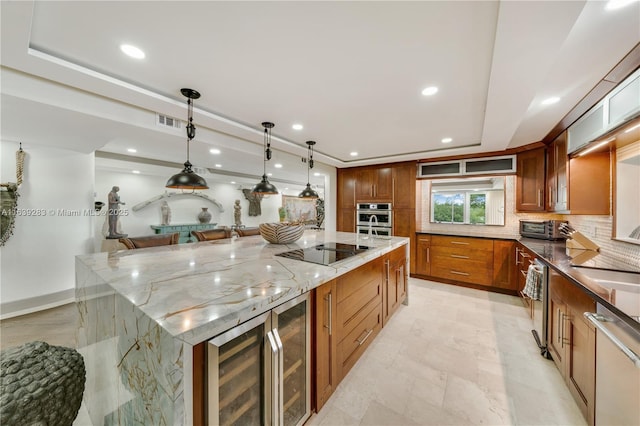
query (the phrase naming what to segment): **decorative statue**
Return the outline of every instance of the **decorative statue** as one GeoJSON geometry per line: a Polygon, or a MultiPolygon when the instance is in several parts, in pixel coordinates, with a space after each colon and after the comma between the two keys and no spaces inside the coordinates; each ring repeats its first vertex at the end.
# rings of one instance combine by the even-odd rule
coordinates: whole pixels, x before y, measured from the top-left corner
{"type": "Polygon", "coordinates": [[[162,220],[161,225],[169,225],[171,220],[171,211],[169,206],[167,202],[163,201],[161,204],[161,206],[162,220]]]}
{"type": "Polygon", "coordinates": [[[108,217],[109,231],[106,239],[115,239],[122,238],[128,236],[125,234],[119,233],[118,227],[119,217],[119,205],[125,205],[125,203],[120,201],[120,198],[117,192],[121,189],[117,186],[113,186],[111,191],[108,195],[108,217]]]}
{"type": "Polygon", "coordinates": [[[235,200],[234,209],[234,222],[236,227],[240,227],[242,225],[241,220],[241,209],[240,200],[235,200]]]}
{"type": "Polygon", "coordinates": [[[317,198],[316,201],[316,218],[317,228],[321,228],[325,218],[325,213],[324,200],[321,198],[317,198]]]}
{"type": "Polygon", "coordinates": [[[245,197],[249,202],[249,213],[248,211],[249,216],[261,216],[261,207],[260,203],[263,197],[263,194],[258,194],[252,193],[251,189],[241,189],[245,197]]]}

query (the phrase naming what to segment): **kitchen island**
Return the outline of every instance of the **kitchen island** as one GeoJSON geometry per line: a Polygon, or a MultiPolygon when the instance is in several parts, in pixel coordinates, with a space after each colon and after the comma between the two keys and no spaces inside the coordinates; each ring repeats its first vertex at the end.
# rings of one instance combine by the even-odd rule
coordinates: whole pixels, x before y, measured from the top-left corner
{"type": "Polygon", "coordinates": [[[84,401],[94,424],[193,424],[193,347],[231,328],[403,246],[408,250],[408,238],[365,239],[357,234],[308,230],[298,242],[286,245],[269,244],[258,236],[199,243],[78,256],[76,260],[76,295],[80,312],[80,322],[78,330],[78,350],[84,355],[87,373],[84,401]],[[366,245],[369,249],[331,265],[309,263],[275,255],[282,252],[312,247],[326,242],[366,245]]]}

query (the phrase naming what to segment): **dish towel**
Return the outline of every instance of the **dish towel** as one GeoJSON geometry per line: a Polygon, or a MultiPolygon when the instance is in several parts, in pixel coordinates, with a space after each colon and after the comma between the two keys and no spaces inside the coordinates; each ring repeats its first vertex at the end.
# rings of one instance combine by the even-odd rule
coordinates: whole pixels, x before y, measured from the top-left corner
{"type": "Polygon", "coordinates": [[[541,300],[541,291],[543,275],[541,270],[535,266],[536,265],[531,264],[527,271],[525,287],[524,286],[523,294],[529,297],[534,300],[541,300]]]}

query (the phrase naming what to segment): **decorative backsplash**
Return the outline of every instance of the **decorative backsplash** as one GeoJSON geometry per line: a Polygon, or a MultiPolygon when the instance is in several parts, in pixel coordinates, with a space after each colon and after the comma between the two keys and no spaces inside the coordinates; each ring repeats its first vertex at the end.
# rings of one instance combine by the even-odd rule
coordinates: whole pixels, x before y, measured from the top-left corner
{"type": "Polygon", "coordinates": [[[471,225],[458,225],[435,223],[429,223],[429,181],[423,181],[422,188],[422,217],[418,224],[418,230],[426,232],[445,232],[502,237],[519,237],[519,220],[545,220],[556,219],[569,221],[571,225],[601,247],[601,251],[605,251],[622,262],[637,267],[640,263],[640,246],[611,239],[613,222],[612,216],[592,215],[566,215],[551,213],[515,213],[515,176],[506,176],[505,189],[505,226],[471,225]]]}

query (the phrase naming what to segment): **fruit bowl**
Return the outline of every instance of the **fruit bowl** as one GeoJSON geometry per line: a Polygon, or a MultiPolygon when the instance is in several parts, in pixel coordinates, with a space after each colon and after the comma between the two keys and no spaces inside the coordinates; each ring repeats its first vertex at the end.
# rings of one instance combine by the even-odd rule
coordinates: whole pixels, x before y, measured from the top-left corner
{"type": "Polygon", "coordinates": [[[296,224],[284,222],[279,223],[263,223],[259,224],[260,235],[268,242],[274,244],[286,244],[294,242],[301,238],[304,232],[305,228],[304,224],[296,224]]]}

